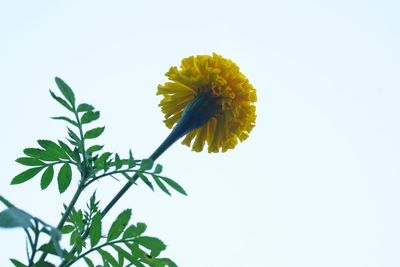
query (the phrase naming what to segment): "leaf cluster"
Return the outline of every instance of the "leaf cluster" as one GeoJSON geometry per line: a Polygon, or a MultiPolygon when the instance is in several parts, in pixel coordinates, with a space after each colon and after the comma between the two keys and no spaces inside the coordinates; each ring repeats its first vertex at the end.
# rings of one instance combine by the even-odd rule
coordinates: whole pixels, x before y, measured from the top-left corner
{"type": "MultiPolygon", "coordinates": [[[[134,224],[129,224],[132,214],[132,209],[126,209],[118,215],[106,232],[102,221],[101,211],[98,211],[91,216],[90,221],[87,225],[87,229],[89,229],[89,245],[85,242],[80,243],[77,249],[78,253],[74,259],[67,262],[65,266],[69,266],[74,263],[80,260],[84,261],[88,267],[98,266],[99,264],[95,265],[91,256],[98,254],[102,258],[101,266],[123,267],[124,266],[143,266],[162,267],[166,266],[173,267],[177,266],[171,259],[158,257],[166,249],[166,245],[159,239],[151,236],[144,235],[147,228],[146,224],[141,222],[134,224]]],[[[70,240],[75,240],[74,231],[81,230],[82,224],[82,212],[76,212],[77,216],[72,214],[68,224],[63,227],[62,233],[70,233],[70,240]]]]}
{"type": "Polygon", "coordinates": [[[103,225],[103,215],[95,193],[90,198],[84,210],[75,208],[76,203],[82,192],[92,184],[108,177],[118,180],[123,180],[135,183],[140,180],[154,191],[156,186],[166,194],[171,195],[171,189],[185,195],[186,193],[182,186],[172,179],[162,175],[163,167],[150,159],[135,159],[130,149],[126,157],[104,150],[104,145],[98,144],[97,140],[105,131],[105,126],[91,126],[100,119],[100,112],[91,105],[86,103],[77,104],[73,90],[61,79],[56,77],[55,81],[61,95],[57,94],[50,90],[50,94],[53,99],[66,109],[66,115],[52,117],[52,119],[68,123],[65,140],[54,140],[41,139],[37,141],[37,146],[22,150],[24,154],[15,161],[28,168],[12,178],[11,184],[16,185],[30,181],[40,175],[40,188],[44,190],[49,188],[55,182],[60,195],[68,190],[76,179],[78,185],[74,197],[69,204],[64,206],[62,217],[57,227],[53,227],[15,207],[0,196],[0,200],[9,207],[0,213],[0,227],[12,228],[19,227],[26,231],[30,246],[27,265],[15,259],[10,260],[16,267],[33,266],[38,267],[55,266],[45,260],[47,254],[55,255],[62,259],[61,267],[69,266],[81,260],[89,267],[96,266],[91,258],[92,254],[99,254],[102,260],[101,266],[152,266],[157,267],[168,266],[172,267],[177,266],[171,259],[159,257],[160,253],[166,249],[166,245],[157,238],[144,235],[147,227],[144,223],[129,224],[132,214],[131,209],[123,210],[106,231],[103,225]],[[70,249],[61,249],[59,242],[62,235],[69,238],[70,249]],[[44,233],[50,237],[50,241],[41,245],[38,241],[39,235],[44,233]],[[40,260],[36,259],[37,253],[41,253],[40,260]]]}

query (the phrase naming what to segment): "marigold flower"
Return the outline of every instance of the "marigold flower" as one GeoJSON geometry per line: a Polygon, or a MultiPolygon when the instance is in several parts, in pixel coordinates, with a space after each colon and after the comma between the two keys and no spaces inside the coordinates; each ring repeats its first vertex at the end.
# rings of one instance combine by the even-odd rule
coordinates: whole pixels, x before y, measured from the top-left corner
{"type": "Polygon", "coordinates": [[[234,62],[214,53],[210,56],[206,55],[191,56],[183,59],[179,70],[175,65],[166,74],[170,81],[158,86],[157,95],[164,95],[159,105],[165,116],[164,122],[168,128],[177,127],[183,124],[187,125],[184,131],[186,135],[182,143],[190,147],[197,152],[201,152],[207,142],[208,152],[224,152],[235,147],[238,142],[247,139],[248,135],[255,125],[256,109],[254,103],[257,99],[256,91],[245,76],[240,72],[239,68],[234,62]]]}

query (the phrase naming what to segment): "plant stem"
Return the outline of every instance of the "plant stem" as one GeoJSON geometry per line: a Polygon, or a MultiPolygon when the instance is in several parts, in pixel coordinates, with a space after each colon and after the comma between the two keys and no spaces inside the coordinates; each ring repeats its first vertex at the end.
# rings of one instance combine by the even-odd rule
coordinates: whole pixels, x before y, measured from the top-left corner
{"type": "MultiPolygon", "coordinates": [[[[87,166],[88,166],[87,162],[85,146],[85,141],[83,133],[82,125],[78,115],[78,113],[74,107],[74,112],[79,131],[81,142],[82,148],[83,164],[81,168],[81,180],[79,184],[78,188],[74,195],[65,212],[59,222],[57,226],[57,230],[61,230],[73,209],[79,198],[81,194],[85,188],[85,184],[87,177],[86,178],[87,172],[87,166]]],[[[39,260],[39,261],[43,261],[49,253],[44,252],[41,256],[39,260]]]]}
{"type": "Polygon", "coordinates": [[[75,205],[78,199],[83,191],[85,187],[84,185],[87,178],[86,175],[87,163],[85,147],[82,125],[79,118],[78,113],[74,108],[75,117],[78,124],[82,147],[83,163],[84,163],[83,167],[81,171],[81,181],[76,192],[75,193],[71,201],[64,214],[59,222],[56,229],[60,230],[63,226],[75,205]]]}
{"type": "Polygon", "coordinates": [[[87,172],[86,174],[87,162],[85,146],[85,140],[84,138],[82,125],[77,111],[74,108],[74,112],[76,120],[78,125],[79,133],[81,141],[82,149],[82,153],[84,166],[81,171],[81,175],[83,179],[86,178],[87,172]]]}
{"type": "Polygon", "coordinates": [[[75,205],[77,201],[84,189],[85,188],[81,185],[79,185],[78,188],[73,197],[65,212],[59,222],[57,226],[57,229],[60,230],[64,225],[75,205]]]}
{"type": "MultiPolygon", "coordinates": [[[[59,222],[56,229],[61,230],[69,216],[75,205],[81,194],[82,193],[84,188],[81,183],[78,187],[78,188],[74,195],[65,212],[59,222]]],[[[47,257],[48,253],[44,252],[41,256],[39,260],[40,261],[45,261],[43,260],[47,257]]]]}
{"type": "MultiPolygon", "coordinates": [[[[150,159],[154,161],[160,157],[171,145],[181,137],[180,134],[181,130],[180,127],[175,127],[172,131],[159,147],[155,150],[149,158],[150,159]]],[[[104,217],[109,211],[118,201],[129,189],[136,181],[139,177],[139,176],[136,172],[135,174],[121,189],[114,197],[109,203],[102,211],[102,217],[104,217]]]]}
{"type": "Polygon", "coordinates": [[[39,230],[39,226],[37,221],[35,219],[35,226],[34,230],[35,238],[32,247],[32,252],[31,256],[29,260],[29,265],[27,266],[33,266],[34,260],[37,250],[38,241],[40,232],[39,230]]]}
{"type": "MultiPolygon", "coordinates": [[[[33,254],[34,243],[32,239],[31,235],[28,229],[24,228],[24,230],[27,236],[29,244],[31,248],[33,254]]],[[[27,258],[29,262],[28,264],[30,267],[32,263],[31,260],[31,258],[33,257],[29,256],[29,251],[27,247],[27,244],[26,246],[27,258]]]]}
{"type": "Polygon", "coordinates": [[[125,169],[127,170],[117,170],[106,173],[103,174],[96,177],[95,177],[89,181],[85,184],[85,187],[89,186],[90,184],[101,179],[102,178],[109,176],[116,175],[114,174],[119,174],[133,172],[139,172],[139,171],[145,174],[154,174],[151,172],[146,171],[142,171],[139,169],[135,170],[129,169],[125,169]]]}
{"type": "Polygon", "coordinates": [[[1,195],[0,196],[0,202],[1,202],[5,205],[6,205],[7,208],[15,207],[15,206],[1,195]]]}

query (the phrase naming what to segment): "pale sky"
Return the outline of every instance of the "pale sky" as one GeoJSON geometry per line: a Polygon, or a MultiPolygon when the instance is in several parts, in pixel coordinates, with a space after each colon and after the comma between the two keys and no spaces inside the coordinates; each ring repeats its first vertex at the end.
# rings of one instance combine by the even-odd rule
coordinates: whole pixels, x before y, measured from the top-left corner
{"type": "MultiPolygon", "coordinates": [[[[163,255],[186,267],[365,267],[400,266],[400,104],[400,1],[213,1],[209,0],[197,1],[2,1],[0,5],[0,87],[2,98],[0,109],[2,128],[0,135],[3,177],[0,181],[0,193],[19,207],[56,225],[63,202],[69,201],[73,192],[72,188],[60,196],[55,183],[46,191],[40,191],[39,177],[21,185],[9,186],[11,179],[25,168],[14,162],[24,148],[35,146],[37,139],[60,139],[66,136],[65,124],[48,118],[65,112],[49,97],[48,88],[55,90],[54,76],[61,76],[74,90],[78,101],[91,103],[101,111],[100,123],[106,126],[106,131],[99,141],[109,151],[127,155],[130,147],[137,158],[146,158],[170,132],[162,122],[163,116],[157,105],[161,98],[155,95],[157,85],[166,81],[165,72],[184,57],[215,52],[235,61],[257,90],[257,124],[249,138],[231,151],[221,154],[196,153],[178,143],[158,160],[164,167],[164,174],[178,181],[189,194],[188,198],[177,194],[171,198],[160,191],[152,192],[144,185],[132,188],[106,219],[108,223],[125,208],[133,208],[133,222],[144,221],[148,226],[148,233],[162,239],[168,246],[163,255]]],[[[25,261],[25,240],[22,230],[0,230],[0,266],[12,266],[7,259],[14,257],[25,261]]],[[[90,189],[96,189],[103,204],[107,203],[123,184],[111,179],[90,189]]]]}

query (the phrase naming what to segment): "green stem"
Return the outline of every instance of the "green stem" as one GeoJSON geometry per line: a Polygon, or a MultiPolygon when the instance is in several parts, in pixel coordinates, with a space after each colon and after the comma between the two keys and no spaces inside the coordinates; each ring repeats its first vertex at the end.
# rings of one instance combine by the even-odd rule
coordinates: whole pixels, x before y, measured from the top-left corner
{"type": "Polygon", "coordinates": [[[35,219],[35,227],[34,229],[35,239],[32,246],[32,252],[31,256],[29,260],[29,266],[33,266],[34,260],[37,250],[39,235],[40,234],[38,222],[35,219]]]}
{"type": "Polygon", "coordinates": [[[102,178],[109,176],[116,175],[114,174],[119,174],[133,172],[139,172],[139,171],[145,174],[155,174],[147,171],[143,171],[139,169],[135,170],[129,169],[125,169],[127,170],[116,170],[111,172],[105,173],[99,176],[95,177],[89,181],[85,184],[85,188],[91,184],[92,183],[101,179],[102,178]]]}
{"type": "Polygon", "coordinates": [[[77,111],[74,108],[74,112],[76,120],[78,124],[79,133],[81,141],[82,148],[82,152],[84,167],[81,172],[82,178],[86,177],[87,160],[86,155],[85,145],[83,131],[82,125],[77,111]]]}
{"type": "Polygon", "coordinates": [[[65,212],[59,222],[56,229],[61,230],[73,209],[80,196],[84,189],[85,188],[81,185],[80,184],[72,199],[65,212]]]}
{"type": "MultiPolygon", "coordinates": [[[[74,207],[80,196],[83,191],[84,188],[81,183],[78,187],[78,188],[73,197],[67,208],[59,222],[57,226],[57,229],[60,230],[64,225],[64,224],[68,218],[74,207]]],[[[39,260],[40,261],[45,261],[43,260],[47,257],[48,253],[44,252],[41,256],[39,260]]]]}
{"type": "Polygon", "coordinates": [[[77,166],[78,164],[72,161],[68,160],[59,160],[59,161],[52,163],[46,164],[46,166],[53,166],[57,164],[63,164],[67,163],[70,164],[75,165],[77,166]]]}
{"type": "MultiPolygon", "coordinates": [[[[30,233],[28,229],[24,228],[24,230],[27,236],[32,252],[33,254],[33,251],[34,243],[30,233]]],[[[27,258],[29,263],[27,264],[30,266],[31,266],[33,262],[31,262],[32,257],[29,256],[29,252],[28,248],[26,248],[27,250],[27,258]]]]}
{"type": "MultiPolygon", "coordinates": [[[[182,129],[180,128],[178,123],[178,125],[171,132],[168,136],[163,142],[152,154],[149,158],[150,159],[154,161],[160,157],[174,142],[178,140],[181,136],[182,129]]],[[[114,197],[104,209],[102,212],[102,217],[104,217],[109,211],[118,201],[129,189],[136,181],[139,177],[139,176],[136,172],[135,174],[130,181],[128,181],[122,188],[114,197]]]]}
{"type": "MultiPolygon", "coordinates": [[[[57,226],[57,230],[61,230],[73,209],[85,187],[85,183],[87,178],[86,176],[87,172],[86,170],[88,165],[87,162],[85,146],[83,131],[81,122],[79,118],[78,113],[74,108],[74,112],[79,131],[81,142],[82,147],[83,163],[83,168],[81,168],[81,180],[79,186],[65,212],[59,222],[57,226]]],[[[41,256],[39,261],[43,261],[49,253],[44,252],[41,256]]]]}
{"type": "Polygon", "coordinates": [[[15,206],[1,195],[0,196],[0,201],[5,205],[6,205],[7,208],[15,207],[15,206]]]}

